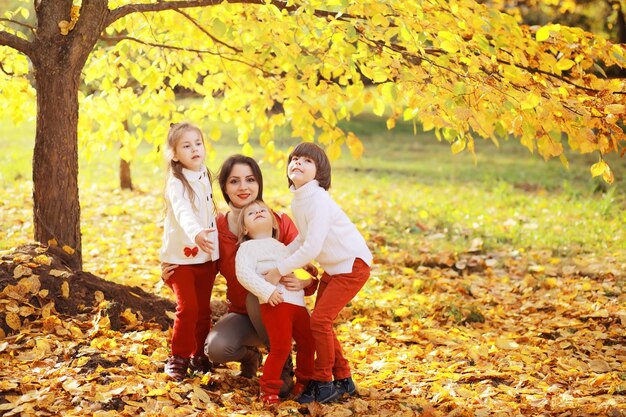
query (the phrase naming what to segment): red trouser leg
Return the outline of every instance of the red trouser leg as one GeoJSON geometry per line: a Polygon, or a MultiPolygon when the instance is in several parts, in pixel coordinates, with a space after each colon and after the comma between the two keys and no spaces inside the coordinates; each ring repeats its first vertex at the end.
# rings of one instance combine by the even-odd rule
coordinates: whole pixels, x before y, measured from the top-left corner
{"type": "Polygon", "coordinates": [[[310,321],[310,315],[308,311],[305,307],[293,306],[298,308],[294,311],[293,330],[293,337],[297,345],[296,364],[295,372],[296,382],[301,383],[304,387],[310,381],[314,371],[315,343],[311,332],[310,321]]]}
{"type": "Polygon", "coordinates": [[[344,357],[343,352],[333,329],[333,323],[339,313],[358,292],[369,278],[370,268],[365,262],[357,258],[350,273],[333,275],[323,274],[320,282],[315,306],[311,318],[311,329],[315,344],[316,351],[315,368],[312,379],[317,381],[328,382],[333,380],[333,376],[337,379],[342,379],[351,376],[350,366],[344,357]]]}
{"type": "Polygon", "coordinates": [[[176,268],[172,277],[168,280],[168,284],[174,292],[177,301],[176,316],[174,322],[171,345],[172,354],[187,358],[197,353],[202,354],[204,340],[199,342],[198,338],[205,338],[210,329],[210,293],[212,289],[216,270],[215,262],[209,262],[204,264],[194,265],[181,265],[176,268]]]}
{"type": "Polygon", "coordinates": [[[283,383],[281,376],[283,366],[291,350],[292,340],[292,329],[293,325],[292,321],[294,308],[298,308],[298,306],[283,302],[273,307],[266,303],[260,305],[262,319],[265,326],[269,339],[271,348],[264,364],[263,369],[263,373],[259,382],[262,393],[278,395],[280,388],[283,383]]]}
{"type": "Polygon", "coordinates": [[[210,303],[211,299],[212,291],[218,270],[217,262],[208,262],[198,266],[201,267],[196,275],[196,293],[198,309],[198,318],[196,324],[195,341],[196,345],[193,354],[195,356],[204,356],[204,345],[211,328],[212,311],[210,303]]]}

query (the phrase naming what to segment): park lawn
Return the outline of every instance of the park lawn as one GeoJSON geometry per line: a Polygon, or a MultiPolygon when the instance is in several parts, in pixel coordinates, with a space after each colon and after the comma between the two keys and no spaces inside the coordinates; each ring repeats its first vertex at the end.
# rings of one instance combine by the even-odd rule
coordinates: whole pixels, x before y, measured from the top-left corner
{"type": "MultiPolygon", "coordinates": [[[[382,409],[393,415],[437,416],[456,415],[616,415],[626,408],[626,355],[623,350],[626,319],[625,197],[623,160],[612,160],[617,182],[610,187],[590,178],[589,169],[595,158],[570,156],[569,172],[557,161],[544,162],[514,142],[502,142],[500,149],[486,142],[478,143],[477,162],[468,154],[452,155],[448,146],[438,142],[429,132],[413,135],[411,125],[390,133],[372,117],[354,119],[350,125],[363,140],[366,151],[361,161],[345,155],[333,163],[332,195],[360,228],[375,254],[371,280],[340,316],[336,330],[353,368],[361,397],[312,411],[320,415],[380,415],[382,409]]],[[[134,324],[133,333],[104,335],[118,344],[106,344],[101,330],[82,347],[60,333],[47,335],[57,352],[40,360],[48,364],[33,368],[19,358],[30,348],[25,339],[8,338],[15,353],[7,364],[6,384],[39,380],[33,387],[43,393],[41,405],[53,394],[48,410],[59,415],[77,409],[82,392],[101,392],[102,379],[70,359],[56,365],[59,350],[80,351],[83,358],[114,357],[125,365],[107,370],[106,380],[124,384],[126,403],[100,400],[102,413],[114,406],[149,412],[173,407],[181,413],[270,415],[250,399],[258,388],[232,377],[236,364],[212,374],[210,388],[200,376],[173,387],[157,371],[167,353],[167,333],[134,324]],[[80,390],[65,385],[68,374],[79,384],[80,390]],[[201,387],[210,391],[210,402],[203,397],[201,387]]],[[[141,161],[151,151],[144,146],[132,166],[135,191],[117,189],[117,152],[105,149],[89,158],[81,153],[79,177],[82,221],[84,269],[105,278],[173,298],[159,280],[158,253],[161,237],[163,167],[141,161]]],[[[0,132],[3,227],[0,231],[0,250],[7,251],[32,239],[30,163],[32,156],[32,125],[10,129],[5,122],[0,132]]],[[[278,209],[290,211],[284,168],[263,164],[266,202],[278,209]]],[[[225,157],[239,149],[237,143],[224,139],[214,144],[216,157],[207,163],[214,172],[225,157]]],[[[224,299],[223,281],[218,281],[213,299],[224,299]]],[[[285,414],[298,415],[304,412],[287,403],[285,414]]],[[[291,142],[283,137],[276,145],[285,149],[291,142]]],[[[38,335],[37,322],[27,332],[38,335]]],[[[255,146],[256,158],[264,152],[255,146]]]]}

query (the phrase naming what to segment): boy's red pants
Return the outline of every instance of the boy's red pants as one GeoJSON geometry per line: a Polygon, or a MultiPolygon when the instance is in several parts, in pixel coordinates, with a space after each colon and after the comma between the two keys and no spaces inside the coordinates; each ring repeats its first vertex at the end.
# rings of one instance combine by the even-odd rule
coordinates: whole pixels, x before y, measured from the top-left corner
{"type": "Polygon", "coordinates": [[[310,319],[309,312],[305,307],[283,302],[274,307],[266,303],[261,305],[261,316],[268,335],[270,347],[263,369],[263,374],[259,381],[261,392],[265,394],[278,394],[283,382],[281,375],[283,368],[292,347],[292,336],[295,341],[297,350],[295,374],[297,382],[306,386],[311,378],[314,362],[314,344],[310,328],[310,319]]]}
{"type": "Polygon", "coordinates": [[[176,316],[174,322],[171,346],[172,355],[188,358],[192,356],[199,356],[204,355],[204,344],[211,326],[211,309],[210,302],[213,285],[218,271],[217,262],[211,261],[201,264],[179,265],[167,282],[174,292],[177,301],[176,316]]]}
{"type": "Polygon", "coordinates": [[[342,350],[333,328],[333,323],[339,313],[356,295],[366,282],[370,275],[370,267],[358,257],[354,262],[352,272],[343,274],[330,275],[324,272],[320,280],[316,302],[310,319],[311,329],[315,343],[316,356],[315,363],[315,368],[311,379],[322,382],[328,382],[334,380],[346,378],[352,376],[348,361],[344,358],[342,350]]]}

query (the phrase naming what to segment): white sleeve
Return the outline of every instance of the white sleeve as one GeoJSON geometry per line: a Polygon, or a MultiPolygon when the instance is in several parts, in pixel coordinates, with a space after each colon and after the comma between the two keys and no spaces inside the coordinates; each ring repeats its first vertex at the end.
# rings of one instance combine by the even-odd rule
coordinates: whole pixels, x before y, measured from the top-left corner
{"type": "Polygon", "coordinates": [[[316,258],[321,253],[325,241],[329,233],[332,221],[332,208],[329,199],[322,199],[315,205],[309,206],[306,213],[304,213],[307,224],[306,236],[300,234],[296,240],[300,245],[289,245],[288,249],[292,252],[290,256],[277,264],[277,268],[282,275],[286,275],[294,270],[302,267],[316,258]]]}
{"type": "Polygon", "coordinates": [[[203,229],[193,208],[188,191],[183,189],[184,187],[181,181],[173,178],[168,184],[167,197],[170,202],[174,216],[176,220],[190,240],[194,242],[196,237],[203,229]]]}
{"type": "Polygon", "coordinates": [[[254,249],[253,241],[249,241],[241,244],[236,254],[235,262],[237,279],[247,290],[258,298],[260,303],[266,303],[271,295],[276,290],[276,286],[266,281],[264,277],[257,272],[256,268],[258,261],[257,255],[258,251],[254,249]]]}

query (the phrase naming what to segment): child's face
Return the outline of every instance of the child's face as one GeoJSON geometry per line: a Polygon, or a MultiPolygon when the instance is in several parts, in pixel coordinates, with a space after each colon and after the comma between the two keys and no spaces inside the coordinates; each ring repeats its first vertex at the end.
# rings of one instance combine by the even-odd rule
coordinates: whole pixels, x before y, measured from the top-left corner
{"type": "Polygon", "coordinates": [[[293,183],[296,189],[316,178],[317,170],[315,163],[312,158],[301,156],[293,155],[288,165],[288,177],[293,183]]]}
{"type": "Polygon", "coordinates": [[[187,169],[194,171],[199,171],[203,168],[206,152],[202,138],[196,130],[191,129],[183,132],[176,144],[174,151],[174,161],[178,161],[187,169]]]}
{"type": "Polygon", "coordinates": [[[272,227],[273,225],[272,214],[267,207],[257,204],[253,204],[246,208],[243,214],[244,218],[244,224],[245,232],[249,237],[253,239],[265,237],[272,237],[272,227]]]}

